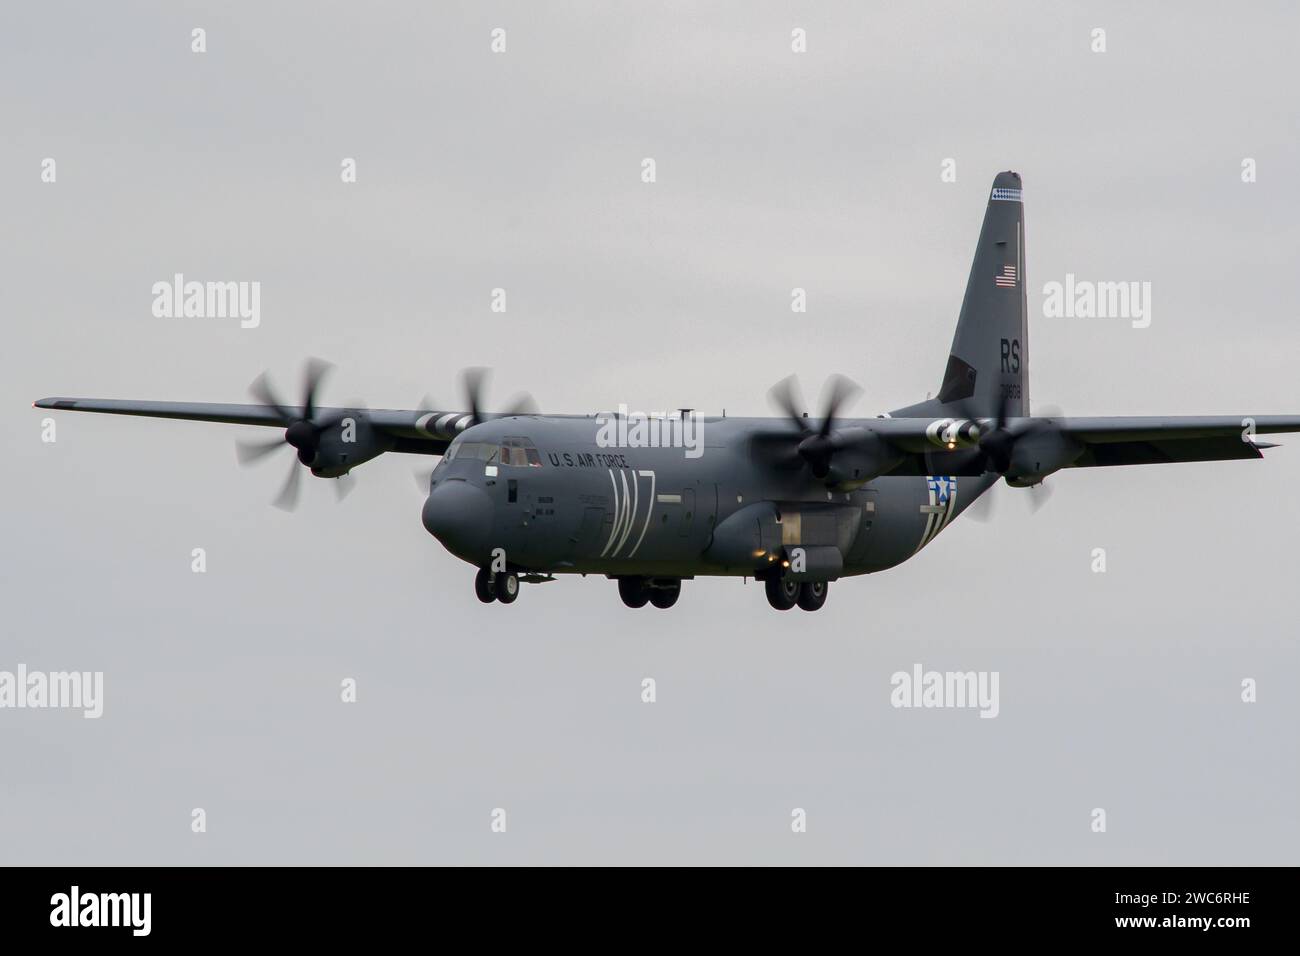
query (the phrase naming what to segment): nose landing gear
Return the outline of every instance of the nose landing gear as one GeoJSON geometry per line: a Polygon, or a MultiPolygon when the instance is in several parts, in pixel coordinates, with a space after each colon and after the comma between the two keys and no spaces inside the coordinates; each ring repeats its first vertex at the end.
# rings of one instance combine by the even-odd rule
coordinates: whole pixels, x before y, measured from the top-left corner
{"type": "Polygon", "coordinates": [[[518,597],[520,586],[519,576],[513,572],[492,573],[488,568],[481,568],[476,575],[474,585],[475,593],[479,600],[486,604],[496,601],[506,604],[513,603],[518,597]]]}
{"type": "Polygon", "coordinates": [[[496,599],[503,604],[513,603],[518,596],[520,585],[518,576],[514,572],[497,573],[494,585],[496,599]]]}
{"type": "Polygon", "coordinates": [[[475,577],[474,588],[477,598],[484,603],[492,603],[496,598],[492,573],[486,568],[480,568],[475,577]]]}

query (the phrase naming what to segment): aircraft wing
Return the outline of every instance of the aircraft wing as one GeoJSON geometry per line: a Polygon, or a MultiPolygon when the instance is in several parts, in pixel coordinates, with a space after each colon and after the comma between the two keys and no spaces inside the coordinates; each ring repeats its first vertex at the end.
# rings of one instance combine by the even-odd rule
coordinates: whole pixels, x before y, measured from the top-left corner
{"type": "Polygon", "coordinates": [[[1084,445],[1083,454],[1072,463],[1073,467],[1248,459],[1263,457],[1259,449],[1274,447],[1271,443],[1253,441],[1255,435],[1300,432],[1300,416],[1175,416],[1171,417],[1118,417],[1062,418],[1053,422],[1063,434],[1084,445]]]}
{"type": "MultiPolygon", "coordinates": [[[[1261,450],[1276,446],[1258,440],[1258,436],[1300,431],[1300,416],[1248,416],[1050,417],[1008,419],[1007,427],[1026,448],[1024,463],[1042,464],[1044,474],[1059,468],[1251,459],[1262,458],[1261,450]]],[[[859,420],[840,432],[840,447],[876,456],[877,461],[891,461],[874,441],[878,437],[903,458],[888,465],[883,473],[905,475],[982,473],[987,463],[972,451],[971,420],[937,416],[932,418],[912,417],[859,420]]],[[[760,433],[759,439],[790,446],[792,432],[787,429],[760,433]]],[[[876,461],[869,456],[861,462],[863,471],[870,473],[876,461]]],[[[977,423],[986,433],[992,424],[988,418],[977,423]]]]}
{"type": "Polygon", "coordinates": [[[35,408],[91,412],[237,424],[280,425],[280,419],[275,410],[263,405],[137,401],[77,398],[44,398],[34,403],[35,408]]]}
{"type": "MultiPolygon", "coordinates": [[[[1300,432],[1300,416],[1259,415],[1255,416],[1184,416],[1056,417],[1012,418],[1006,423],[1014,432],[1031,425],[1061,432],[1084,444],[1095,445],[1141,442],[1162,442],[1233,439],[1243,443],[1244,436],[1296,432],[1300,432]]],[[[900,448],[910,451],[932,451],[934,446],[943,444],[935,433],[953,422],[971,424],[964,416],[944,417],[940,407],[927,417],[914,416],[895,418],[861,419],[849,422],[846,431],[855,434],[870,431],[900,448]]],[[[791,438],[791,429],[776,428],[761,434],[774,440],[791,438]]],[[[991,418],[982,418],[977,422],[985,431],[991,425],[991,418]]]]}
{"type": "MultiPolygon", "coordinates": [[[[34,402],[36,408],[234,424],[284,427],[284,421],[276,409],[264,405],[248,404],[198,403],[51,397],[34,402]]],[[[471,413],[460,411],[407,410],[322,407],[315,412],[321,419],[340,419],[348,415],[364,416],[373,427],[398,440],[394,451],[440,454],[448,444],[472,419],[471,413]]]]}
{"type": "Polygon", "coordinates": [[[1178,440],[1235,437],[1240,441],[1248,429],[1257,434],[1300,432],[1300,416],[1181,416],[1165,417],[1153,416],[1149,417],[1066,417],[1058,420],[1064,431],[1085,442],[1093,444],[1148,440],[1178,440]]]}

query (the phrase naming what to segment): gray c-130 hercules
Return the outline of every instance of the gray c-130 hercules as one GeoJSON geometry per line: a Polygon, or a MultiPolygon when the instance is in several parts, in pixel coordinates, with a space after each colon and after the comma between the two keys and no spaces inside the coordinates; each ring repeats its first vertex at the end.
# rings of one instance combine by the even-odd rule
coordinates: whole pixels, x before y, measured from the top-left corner
{"type": "MultiPolygon", "coordinates": [[[[841,377],[831,381],[820,418],[807,418],[789,378],[770,392],[785,418],[687,417],[619,421],[608,415],[541,415],[522,407],[491,415],[481,410],[482,370],[466,373],[469,411],[400,410],[318,407],[315,399],[324,367],[309,363],[301,405],[284,405],[261,377],[251,389],[262,404],[240,405],[48,398],[36,407],[285,428],[283,439],[243,449],[240,460],[255,459],[287,443],[316,477],[338,477],[387,451],[439,455],[422,512],[423,525],[453,554],[479,569],[474,588],[481,601],[514,602],[521,584],[553,580],[557,573],[601,574],[617,580],[621,599],[630,607],[674,605],[684,579],[710,575],[760,578],[773,608],[816,610],[824,604],[830,581],[891,568],[917,554],[1000,478],[1015,487],[1032,487],[1062,468],[1262,458],[1253,435],[1300,431],[1300,416],[1036,417],[1030,413],[1022,182],[1017,172],[1001,172],[994,180],[942,384],[936,397],[873,419],[842,418],[839,412],[856,387],[841,377]],[[684,451],[679,440],[693,428],[699,443],[684,451]]],[[[295,499],[300,471],[295,463],[279,503],[295,499]]]]}

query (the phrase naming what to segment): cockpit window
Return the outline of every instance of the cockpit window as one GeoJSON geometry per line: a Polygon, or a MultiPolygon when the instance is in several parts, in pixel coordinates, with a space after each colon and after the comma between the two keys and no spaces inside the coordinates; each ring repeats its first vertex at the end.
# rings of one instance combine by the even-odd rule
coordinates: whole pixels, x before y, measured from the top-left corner
{"type": "Polygon", "coordinates": [[[508,464],[515,467],[542,467],[542,460],[540,454],[531,439],[524,437],[508,437],[503,440],[501,451],[501,460],[503,464],[508,464]]]}
{"type": "Polygon", "coordinates": [[[497,447],[498,446],[481,443],[469,442],[463,442],[458,438],[452,443],[444,457],[447,460],[457,459],[462,460],[486,460],[490,453],[494,461],[497,447]]]}
{"type": "Polygon", "coordinates": [[[539,451],[530,439],[518,437],[508,437],[502,440],[501,444],[477,442],[464,442],[459,436],[449,446],[443,457],[445,461],[456,460],[480,460],[490,464],[498,464],[516,467],[542,467],[542,460],[539,451]]]}

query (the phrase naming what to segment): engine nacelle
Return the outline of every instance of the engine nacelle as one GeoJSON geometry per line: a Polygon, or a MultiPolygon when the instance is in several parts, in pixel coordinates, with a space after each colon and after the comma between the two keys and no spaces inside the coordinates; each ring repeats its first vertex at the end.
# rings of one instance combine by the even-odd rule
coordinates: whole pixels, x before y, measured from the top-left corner
{"type": "Polygon", "coordinates": [[[943,418],[933,421],[927,426],[925,434],[928,441],[933,445],[948,449],[977,447],[982,433],[979,423],[968,419],[943,418]]]}
{"type": "Polygon", "coordinates": [[[827,487],[842,491],[852,491],[864,485],[875,478],[888,473],[904,460],[905,454],[875,433],[865,429],[850,429],[838,434],[837,439],[842,446],[835,451],[826,480],[827,487]]]}
{"type": "Polygon", "coordinates": [[[393,437],[374,429],[364,411],[359,410],[319,434],[316,454],[311,463],[311,473],[317,477],[340,477],[348,473],[352,468],[364,463],[392,449],[395,443],[393,437]]]}
{"type": "Polygon", "coordinates": [[[1073,463],[1085,450],[1085,446],[1080,442],[1058,431],[1046,431],[1041,433],[1028,435],[1016,441],[1011,458],[1011,466],[1006,475],[1007,483],[1015,487],[1027,487],[1037,484],[1049,475],[1073,463]]]}

